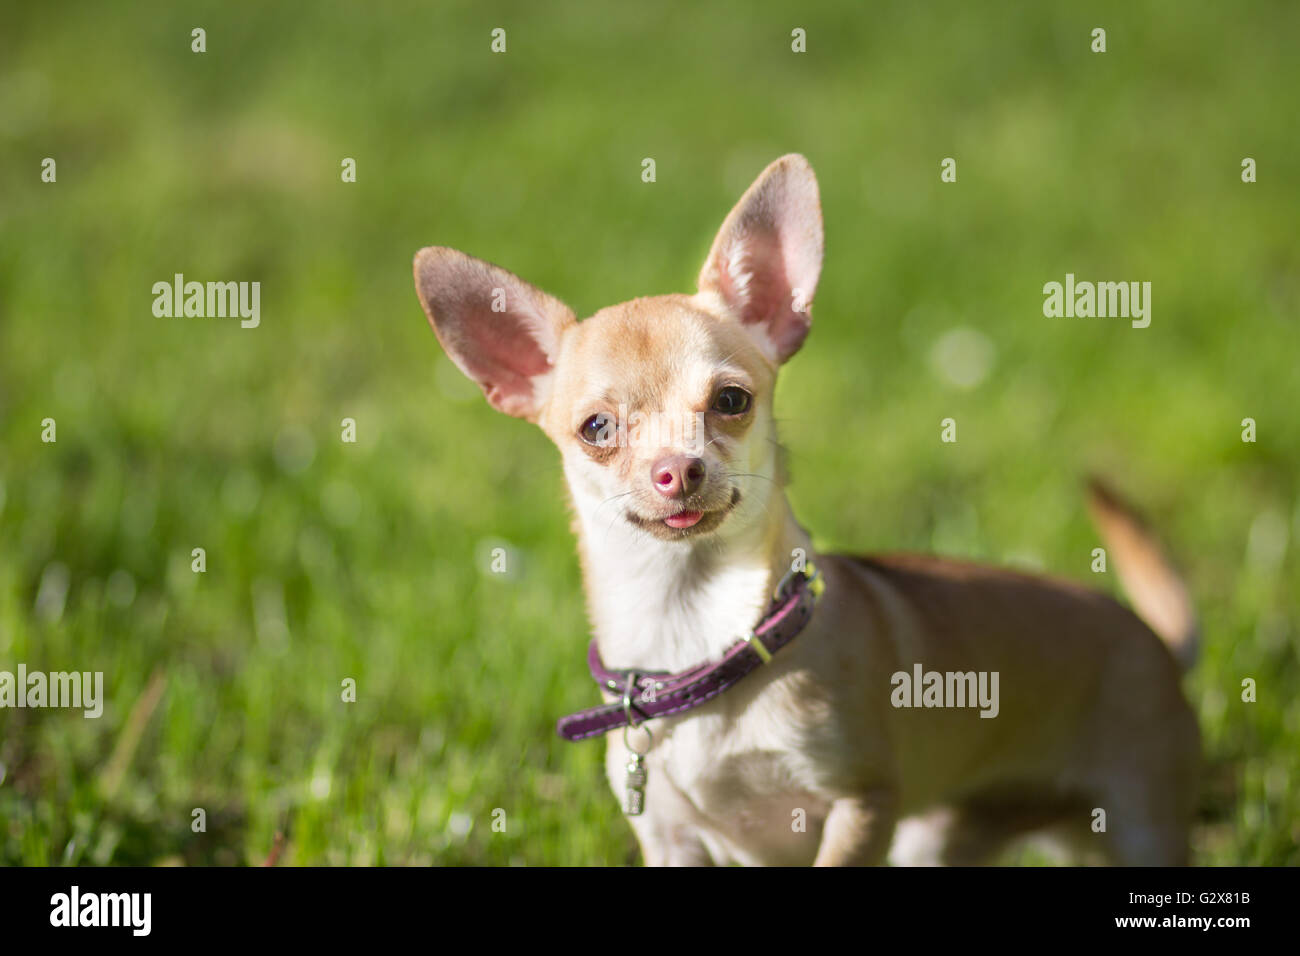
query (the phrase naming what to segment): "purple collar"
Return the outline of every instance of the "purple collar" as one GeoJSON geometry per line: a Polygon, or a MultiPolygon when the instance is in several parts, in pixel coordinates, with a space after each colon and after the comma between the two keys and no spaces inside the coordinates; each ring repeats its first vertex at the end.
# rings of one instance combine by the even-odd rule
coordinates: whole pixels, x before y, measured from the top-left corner
{"type": "Polygon", "coordinates": [[[766,614],[750,635],[730,647],[719,662],[701,664],[677,673],[612,670],[603,664],[594,639],[588,650],[588,668],[602,691],[621,694],[622,699],[560,718],[556,730],[562,738],[574,741],[596,736],[620,727],[638,726],[645,721],[688,711],[721,694],[763,664],[801,632],[811,618],[815,602],[822,589],[822,580],[810,564],[808,570],[786,576],[766,614]]]}

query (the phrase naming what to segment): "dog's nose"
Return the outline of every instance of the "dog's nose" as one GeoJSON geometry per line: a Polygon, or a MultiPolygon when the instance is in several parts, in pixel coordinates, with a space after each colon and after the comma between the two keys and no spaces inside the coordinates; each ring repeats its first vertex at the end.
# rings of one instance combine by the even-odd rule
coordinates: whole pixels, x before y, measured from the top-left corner
{"type": "Polygon", "coordinates": [[[685,455],[678,455],[661,458],[652,467],[652,481],[656,490],[667,498],[683,498],[697,491],[702,484],[705,476],[704,464],[701,459],[685,455]]]}

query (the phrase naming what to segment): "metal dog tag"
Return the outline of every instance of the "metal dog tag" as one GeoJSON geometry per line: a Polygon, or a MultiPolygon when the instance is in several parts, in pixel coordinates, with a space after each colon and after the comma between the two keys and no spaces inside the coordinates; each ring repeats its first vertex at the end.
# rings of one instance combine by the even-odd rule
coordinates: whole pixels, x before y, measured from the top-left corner
{"type": "Polygon", "coordinates": [[[644,809],[645,787],[647,779],[647,774],[642,755],[633,753],[626,766],[626,794],[624,808],[625,814],[629,816],[640,815],[644,809]]]}

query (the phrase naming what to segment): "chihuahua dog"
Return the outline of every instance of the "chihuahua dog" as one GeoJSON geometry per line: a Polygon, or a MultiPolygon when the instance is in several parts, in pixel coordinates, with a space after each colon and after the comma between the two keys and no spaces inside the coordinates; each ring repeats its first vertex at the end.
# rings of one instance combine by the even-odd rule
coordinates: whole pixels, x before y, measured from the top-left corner
{"type": "Polygon", "coordinates": [[[413,261],[417,293],[442,347],[496,409],[537,424],[561,451],[595,638],[589,660],[607,701],[572,739],[622,727],[607,737],[607,770],[649,864],[972,864],[993,861],[1014,839],[1044,831],[1064,840],[1075,860],[1137,865],[1185,864],[1200,752],[1197,723],[1180,689],[1180,665],[1192,650],[1197,627],[1186,589],[1139,518],[1104,487],[1094,486],[1090,504],[1122,583],[1144,621],[1111,598],[1065,581],[933,557],[904,555],[863,558],[817,554],[786,503],[783,460],[774,425],[773,392],[777,372],[807,337],[823,258],[822,216],[815,174],[802,155],[786,155],[765,169],[727,216],[703,266],[696,294],[646,297],[606,308],[580,323],[563,303],[496,266],[449,248],[425,247],[413,261]],[[694,425],[630,441],[626,420],[642,414],[694,425]],[[655,712],[654,690],[668,684],[682,702],[655,712]]]}

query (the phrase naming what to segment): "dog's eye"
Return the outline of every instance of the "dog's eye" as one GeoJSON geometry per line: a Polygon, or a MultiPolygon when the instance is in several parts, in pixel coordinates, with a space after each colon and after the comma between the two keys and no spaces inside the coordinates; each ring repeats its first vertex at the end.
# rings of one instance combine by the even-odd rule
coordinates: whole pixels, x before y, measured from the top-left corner
{"type": "Polygon", "coordinates": [[[579,430],[579,437],[588,444],[599,447],[608,447],[614,444],[616,436],[616,421],[614,417],[605,413],[599,413],[592,416],[585,421],[579,430]]]}
{"type": "Polygon", "coordinates": [[[739,415],[747,411],[750,405],[751,395],[739,386],[726,386],[719,391],[715,397],[712,406],[713,410],[725,415],[739,415]]]}

